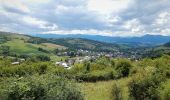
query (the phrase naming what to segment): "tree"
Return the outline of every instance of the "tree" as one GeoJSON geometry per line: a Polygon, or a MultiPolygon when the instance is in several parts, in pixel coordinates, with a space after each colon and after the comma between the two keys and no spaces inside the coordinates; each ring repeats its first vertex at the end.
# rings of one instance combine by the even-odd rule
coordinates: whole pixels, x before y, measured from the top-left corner
{"type": "Polygon", "coordinates": [[[50,61],[51,60],[50,57],[43,55],[38,55],[36,58],[40,61],[50,61]]]}
{"type": "Polygon", "coordinates": [[[1,54],[4,58],[8,56],[10,53],[10,47],[8,46],[1,46],[0,48],[0,52],[1,54]]]}
{"type": "Polygon", "coordinates": [[[84,66],[85,66],[87,72],[91,71],[90,70],[90,63],[89,62],[85,62],[84,66]]]}
{"type": "Polygon", "coordinates": [[[53,51],[55,55],[56,54],[57,54],[61,51],[58,49],[56,49],[53,51]]]}
{"type": "Polygon", "coordinates": [[[130,69],[132,66],[132,65],[129,61],[123,60],[121,61],[119,61],[116,67],[116,69],[120,75],[120,76],[125,77],[129,75],[130,69]]]}
{"type": "Polygon", "coordinates": [[[44,49],[39,47],[38,50],[39,51],[46,53],[50,53],[48,51],[44,49]]]}

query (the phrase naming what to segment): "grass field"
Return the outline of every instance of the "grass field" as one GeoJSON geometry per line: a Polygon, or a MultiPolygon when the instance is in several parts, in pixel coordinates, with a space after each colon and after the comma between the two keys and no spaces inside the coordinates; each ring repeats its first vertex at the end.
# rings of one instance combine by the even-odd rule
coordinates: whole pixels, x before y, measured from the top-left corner
{"type": "Polygon", "coordinates": [[[60,59],[65,60],[67,58],[69,57],[59,57],[55,55],[52,53],[46,53],[39,51],[38,50],[39,47],[49,51],[51,52],[55,49],[57,48],[60,49],[66,49],[66,47],[58,45],[57,45],[50,43],[35,44],[29,43],[25,43],[23,39],[22,41],[18,36],[17,38],[13,39],[12,40],[7,42],[1,45],[5,45],[10,47],[10,52],[12,52],[16,54],[20,54],[35,55],[39,55],[37,54],[43,55],[50,56],[50,57],[53,62],[60,61],[62,60],[60,59]]]}
{"type": "Polygon", "coordinates": [[[26,43],[22,40],[18,39],[12,39],[12,40],[5,43],[2,45],[10,46],[10,51],[13,52],[20,54],[42,54],[46,55],[47,54],[40,51],[38,51],[38,49],[39,47],[49,51],[55,50],[53,49],[58,48],[62,49],[60,48],[64,49],[65,47],[53,44],[48,43],[40,44],[36,44],[26,43]]]}
{"type": "Polygon", "coordinates": [[[42,43],[41,46],[54,50],[53,49],[59,48],[57,49],[66,49],[66,47],[54,44],[50,43],[42,43]]]}
{"type": "Polygon", "coordinates": [[[116,80],[108,81],[104,81],[93,83],[81,83],[79,84],[83,93],[85,97],[85,100],[113,100],[113,95],[110,93],[112,93],[113,85],[116,84],[120,87],[121,87],[123,100],[127,100],[129,99],[128,88],[127,86],[129,81],[130,81],[130,78],[122,78],[124,79],[116,80]]]}

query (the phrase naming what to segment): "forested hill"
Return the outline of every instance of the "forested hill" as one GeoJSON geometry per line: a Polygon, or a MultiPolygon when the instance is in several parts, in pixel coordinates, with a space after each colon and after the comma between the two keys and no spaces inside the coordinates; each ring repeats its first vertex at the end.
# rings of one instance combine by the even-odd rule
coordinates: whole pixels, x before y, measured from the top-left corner
{"type": "Polygon", "coordinates": [[[20,34],[10,33],[4,32],[0,32],[0,45],[4,45],[9,46],[12,48],[12,51],[24,53],[33,52],[33,53],[37,51],[37,48],[41,47],[42,48],[47,49],[49,52],[49,49],[52,50],[56,47],[57,48],[61,48],[78,49],[82,49],[94,51],[106,51],[108,52],[118,50],[121,48],[125,48],[127,46],[123,45],[112,44],[108,43],[100,42],[92,40],[85,39],[79,38],[63,38],[59,39],[47,38],[49,39],[44,38],[34,37],[26,35],[20,34]]]}
{"type": "Polygon", "coordinates": [[[32,36],[35,36],[45,38],[80,38],[93,40],[102,42],[111,43],[122,44],[126,44],[126,45],[135,47],[142,46],[154,46],[158,45],[163,44],[170,41],[170,36],[154,35],[146,35],[139,37],[118,37],[106,36],[94,35],[78,34],[69,34],[65,35],[59,34],[35,34],[32,36]]]}
{"type": "Polygon", "coordinates": [[[70,48],[71,49],[84,49],[88,50],[101,51],[114,51],[122,48],[126,48],[126,46],[124,45],[120,45],[108,43],[100,42],[92,40],[79,38],[61,38],[59,39],[49,39],[49,41],[53,42],[53,43],[65,46],[70,48]]]}
{"type": "Polygon", "coordinates": [[[161,57],[163,55],[170,55],[170,42],[166,43],[162,45],[157,46],[149,48],[145,51],[144,50],[144,54],[145,52],[144,57],[149,57],[154,58],[161,57]]]}

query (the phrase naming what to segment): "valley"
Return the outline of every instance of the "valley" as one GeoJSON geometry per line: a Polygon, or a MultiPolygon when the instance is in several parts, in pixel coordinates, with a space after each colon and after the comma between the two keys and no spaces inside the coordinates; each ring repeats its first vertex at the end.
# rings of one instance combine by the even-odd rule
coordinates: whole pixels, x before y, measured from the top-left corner
{"type": "Polygon", "coordinates": [[[1,32],[0,35],[0,98],[3,100],[19,100],[23,99],[28,100],[34,100],[34,98],[45,100],[55,100],[53,99],[62,100],[132,100],[132,99],[136,100],[145,98],[152,99],[156,98],[163,100],[168,100],[169,96],[169,84],[170,66],[169,58],[170,60],[169,51],[170,53],[169,42],[162,45],[149,47],[138,47],[128,46],[124,44],[107,43],[93,40],[78,38],[43,38],[30,36],[21,34],[1,32]]]}

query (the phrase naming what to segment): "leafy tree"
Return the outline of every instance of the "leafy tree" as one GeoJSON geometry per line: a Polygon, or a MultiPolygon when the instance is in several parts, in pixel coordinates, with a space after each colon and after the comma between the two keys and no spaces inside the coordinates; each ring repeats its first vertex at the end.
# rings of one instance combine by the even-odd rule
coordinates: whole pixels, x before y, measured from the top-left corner
{"type": "Polygon", "coordinates": [[[0,51],[2,55],[4,58],[8,56],[10,53],[10,47],[8,46],[1,46],[0,49],[0,51]]]}
{"type": "Polygon", "coordinates": [[[60,50],[59,49],[55,49],[53,52],[55,53],[53,54],[56,54],[60,52],[60,50]]]}
{"type": "Polygon", "coordinates": [[[90,63],[89,62],[85,62],[84,64],[84,68],[85,67],[87,72],[91,71],[90,70],[90,63]]]}
{"type": "Polygon", "coordinates": [[[123,76],[121,77],[125,77],[129,75],[130,70],[132,67],[132,66],[131,62],[130,62],[126,60],[122,60],[118,62],[116,68],[116,69],[120,75],[120,77],[123,76]]]}
{"type": "Polygon", "coordinates": [[[39,51],[46,53],[48,53],[50,52],[44,49],[39,47],[38,50],[39,51]]]}
{"type": "Polygon", "coordinates": [[[131,97],[136,100],[160,100],[159,97],[159,91],[158,93],[157,89],[160,85],[162,83],[166,81],[164,80],[166,80],[164,75],[158,70],[154,71],[156,72],[152,72],[148,73],[146,70],[145,73],[144,73],[139,76],[143,76],[141,77],[133,78],[131,82],[129,84],[129,88],[131,97]]]}
{"type": "MultiPolygon", "coordinates": [[[[45,75],[41,76],[37,76],[29,77],[17,80],[18,81],[12,80],[10,81],[14,81],[16,82],[11,82],[9,86],[8,87],[9,90],[5,93],[6,95],[7,96],[3,98],[6,100],[83,100],[83,97],[76,85],[72,81],[68,81],[68,80],[64,78],[60,78],[53,75],[45,75]]],[[[0,96],[1,98],[1,94],[0,96]]]]}
{"type": "Polygon", "coordinates": [[[43,64],[39,66],[38,69],[39,74],[45,74],[47,70],[47,65],[45,64],[43,64]]]}
{"type": "Polygon", "coordinates": [[[38,55],[36,58],[40,61],[50,61],[51,60],[50,57],[43,55],[38,55]]]}

